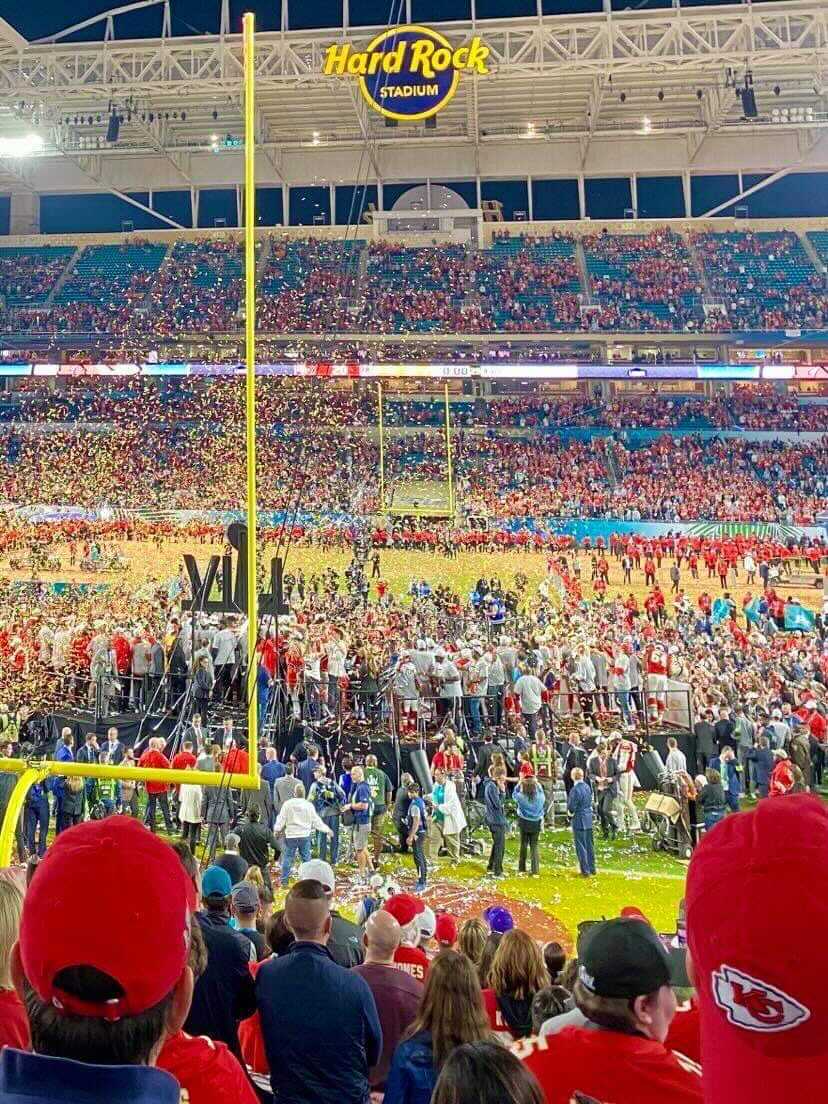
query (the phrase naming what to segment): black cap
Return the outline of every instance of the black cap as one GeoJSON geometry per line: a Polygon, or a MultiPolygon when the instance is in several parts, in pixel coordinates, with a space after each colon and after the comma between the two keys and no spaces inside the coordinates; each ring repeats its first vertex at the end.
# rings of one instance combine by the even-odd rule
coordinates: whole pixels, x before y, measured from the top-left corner
{"type": "Polygon", "coordinates": [[[632,998],[652,993],[670,983],[671,974],[668,954],[656,933],[650,925],[639,919],[616,918],[597,925],[590,932],[580,957],[579,980],[588,991],[599,997],[614,998],[632,998]]]}

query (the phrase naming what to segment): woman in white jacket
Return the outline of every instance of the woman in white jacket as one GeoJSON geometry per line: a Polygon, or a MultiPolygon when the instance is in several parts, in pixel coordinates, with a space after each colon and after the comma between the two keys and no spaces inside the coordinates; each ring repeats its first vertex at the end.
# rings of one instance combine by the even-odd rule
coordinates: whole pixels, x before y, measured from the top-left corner
{"type": "MultiPolygon", "coordinates": [[[[467,825],[466,818],[462,808],[456,785],[451,775],[439,768],[433,770],[434,788],[431,795],[433,812],[432,822],[437,828],[442,839],[437,844],[437,851],[442,843],[453,861],[460,861],[460,835],[467,825]]],[[[432,845],[431,850],[435,861],[437,856],[433,853],[435,849],[432,845]]]]}
{"type": "Polygon", "coordinates": [[[179,795],[179,820],[181,824],[183,840],[188,843],[194,854],[199,842],[202,819],[201,812],[203,796],[203,789],[201,785],[181,784],[179,795]]]}

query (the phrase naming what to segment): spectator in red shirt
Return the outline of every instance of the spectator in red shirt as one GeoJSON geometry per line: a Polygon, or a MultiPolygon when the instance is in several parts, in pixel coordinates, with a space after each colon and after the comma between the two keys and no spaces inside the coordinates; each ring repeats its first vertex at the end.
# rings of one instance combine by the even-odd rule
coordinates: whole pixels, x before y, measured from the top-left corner
{"type": "Polygon", "coordinates": [[[464,757],[457,746],[456,737],[452,731],[448,731],[433,758],[432,763],[432,769],[442,769],[448,774],[462,772],[464,765],[464,757]]]}
{"type": "Polygon", "coordinates": [[[171,768],[174,770],[183,770],[196,767],[196,758],[193,752],[193,746],[192,741],[185,741],[182,746],[181,750],[175,754],[171,762],[171,768]]]}
{"type": "Polygon", "coordinates": [[[677,1007],[670,981],[670,964],[667,952],[652,927],[638,919],[619,918],[597,925],[585,940],[573,994],[577,1008],[588,1018],[586,1027],[566,1027],[556,1034],[514,1043],[514,1049],[541,1083],[548,1104],[569,1104],[577,1092],[623,1104],[702,1104],[701,1069],[685,1057],[669,1051],[664,1044],[677,1007]]]}
{"type": "Polygon", "coordinates": [[[3,879],[0,883],[0,1047],[9,1046],[24,1050],[30,1047],[29,1027],[25,1009],[13,985],[10,972],[10,961],[12,949],[17,941],[23,902],[23,892],[12,880],[3,879]]]}
{"type": "Polygon", "coordinates": [[[224,759],[223,768],[227,774],[245,774],[249,773],[249,756],[247,751],[234,740],[233,746],[227,751],[224,759]]]}
{"type": "Polygon", "coordinates": [[[401,942],[394,955],[394,963],[397,969],[404,971],[417,981],[425,982],[429,967],[429,959],[423,950],[417,945],[421,933],[416,919],[425,909],[424,903],[416,896],[406,893],[398,893],[388,898],[383,907],[388,912],[396,919],[402,931],[401,942]]]}
{"type": "Polygon", "coordinates": [[[786,751],[781,747],[773,751],[775,762],[769,779],[769,796],[782,796],[788,794],[794,785],[795,779],[793,771],[793,765],[786,751]]]}
{"type": "MultiPolygon", "coordinates": [[[[156,832],[156,815],[158,806],[160,806],[167,833],[172,835],[174,831],[168,797],[169,785],[162,782],[152,781],[146,783],[147,798],[146,823],[152,832],[156,832]]],[[[148,749],[141,756],[138,762],[138,768],[165,769],[170,769],[170,763],[164,753],[165,741],[160,737],[150,738],[148,749]]]]}

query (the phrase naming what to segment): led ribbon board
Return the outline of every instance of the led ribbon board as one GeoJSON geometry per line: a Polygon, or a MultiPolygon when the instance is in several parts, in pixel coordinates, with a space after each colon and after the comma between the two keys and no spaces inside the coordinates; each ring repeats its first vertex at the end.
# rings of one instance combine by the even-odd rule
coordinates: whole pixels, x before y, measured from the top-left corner
{"type": "Polygon", "coordinates": [[[461,71],[486,75],[489,71],[487,64],[490,50],[477,35],[467,44],[455,47],[442,35],[432,29],[417,25],[406,25],[387,30],[376,36],[364,51],[356,50],[348,43],[327,47],[323,69],[323,75],[356,78],[363,96],[369,106],[387,118],[403,121],[423,120],[435,115],[450,102],[456,91],[461,71]]]}

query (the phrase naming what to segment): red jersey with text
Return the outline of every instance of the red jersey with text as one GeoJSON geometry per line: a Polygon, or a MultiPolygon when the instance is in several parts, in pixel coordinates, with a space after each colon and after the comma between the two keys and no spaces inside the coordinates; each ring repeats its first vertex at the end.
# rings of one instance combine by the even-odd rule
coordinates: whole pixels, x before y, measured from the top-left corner
{"type": "Polygon", "coordinates": [[[429,968],[429,961],[424,951],[419,948],[401,945],[394,954],[394,964],[396,968],[405,972],[420,982],[424,982],[429,968]]]}
{"type": "Polygon", "coordinates": [[[547,1104],[569,1104],[577,1091],[614,1104],[702,1104],[701,1068],[687,1058],[667,1050],[664,1045],[640,1036],[599,1029],[567,1028],[556,1035],[519,1041],[511,1047],[537,1078],[545,1094],[547,1104]]]}

